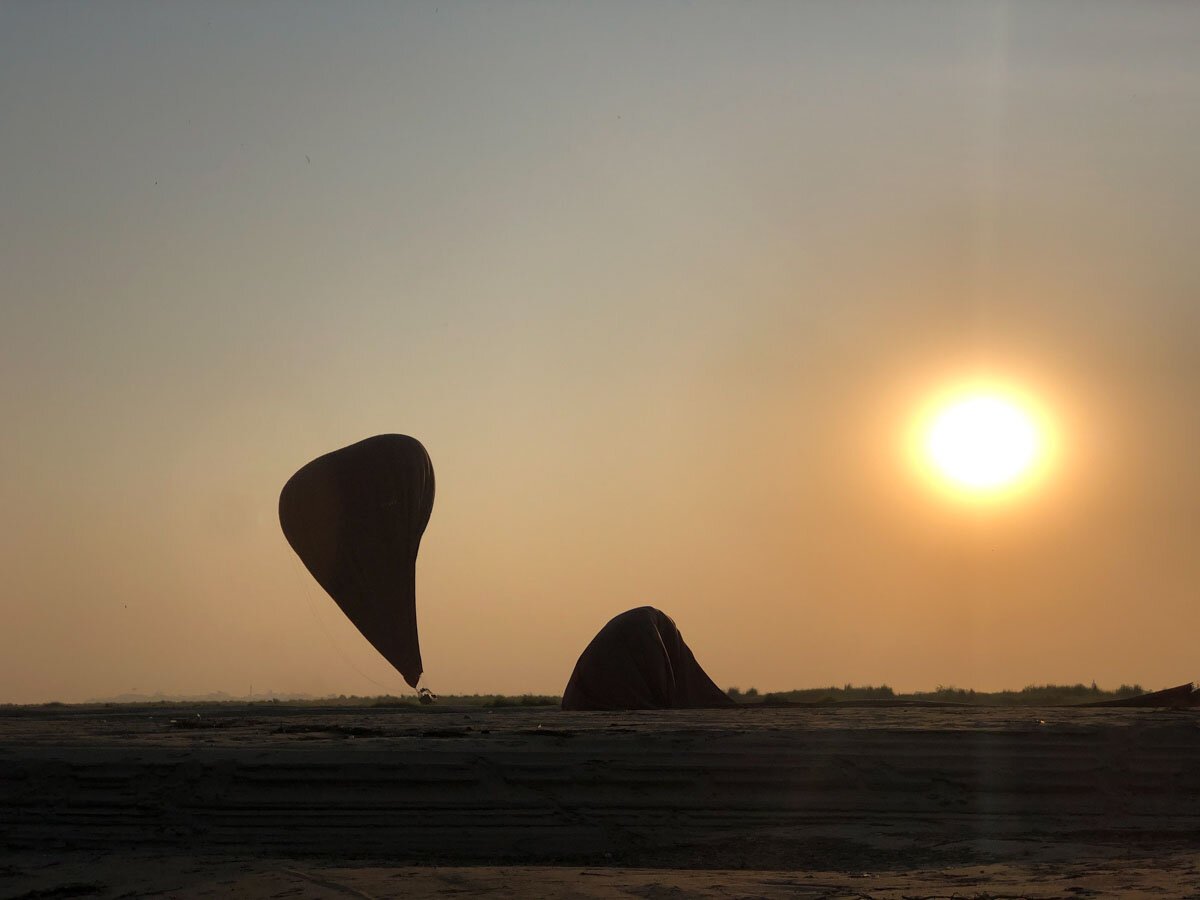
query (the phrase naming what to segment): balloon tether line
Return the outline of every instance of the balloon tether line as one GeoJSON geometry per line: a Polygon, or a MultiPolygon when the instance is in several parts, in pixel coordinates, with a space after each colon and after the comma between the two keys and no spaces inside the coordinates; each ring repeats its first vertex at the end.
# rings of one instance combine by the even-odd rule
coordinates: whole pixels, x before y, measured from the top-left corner
{"type": "Polygon", "coordinates": [[[391,690],[388,686],[377,681],[360,670],[339,646],[317,613],[315,605],[312,600],[312,588],[307,579],[301,576],[300,580],[303,585],[303,593],[306,600],[306,604],[322,632],[342,660],[347,665],[361,677],[385,691],[387,696],[392,696],[391,690]]]}

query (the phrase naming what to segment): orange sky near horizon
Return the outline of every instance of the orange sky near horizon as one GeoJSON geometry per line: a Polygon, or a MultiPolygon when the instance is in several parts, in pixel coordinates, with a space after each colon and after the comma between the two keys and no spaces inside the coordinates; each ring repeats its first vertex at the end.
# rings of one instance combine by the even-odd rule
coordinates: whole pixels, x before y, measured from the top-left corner
{"type": "Polygon", "coordinates": [[[83,6],[57,1],[0,6],[0,268],[6,275],[0,314],[0,528],[0,702],[77,701],[129,693],[408,693],[406,686],[321,592],[282,538],[275,510],[281,485],[308,459],[379,432],[411,433],[426,445],[437,473],[437,498],[418,564],[418,614],[427,685],[439,693],[560,693],[581,649],[613,614],[648,603],[669,613],[718,685],[767,690],[857,682],[911,690],[946,684],[986,690],[1048,682],[1171,685],[1196,678],[1190,637],[1197,631],[1200,385],[1199,226],[1200,7],[1172,4],[660,4],[652,6],[438,5],[83,6]],[[982,378],[1010,384],[1034,399],[1054,427],[1055,459],[1033,486],[1002,503],[968,502],[930,482],[910,457],[911,429],[936,396],[982,378]]]}

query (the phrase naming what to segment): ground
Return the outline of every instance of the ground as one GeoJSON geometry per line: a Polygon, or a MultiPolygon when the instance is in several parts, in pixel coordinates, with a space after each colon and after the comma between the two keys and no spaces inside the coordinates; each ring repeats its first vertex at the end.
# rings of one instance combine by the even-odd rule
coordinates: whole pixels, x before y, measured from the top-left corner
{"type": "Polygon", "coordinates": [[[898,709],[671,711],[639,713],[566,713],[553,709],[324,709],[228,705],[213,707],[7,709],[0,718],[0,897],[96,896],[400,897],[486,894],[493,897],[1079,897],[1093,895],[1200,896],[1200,714],[1152,710],[898,709]]]}

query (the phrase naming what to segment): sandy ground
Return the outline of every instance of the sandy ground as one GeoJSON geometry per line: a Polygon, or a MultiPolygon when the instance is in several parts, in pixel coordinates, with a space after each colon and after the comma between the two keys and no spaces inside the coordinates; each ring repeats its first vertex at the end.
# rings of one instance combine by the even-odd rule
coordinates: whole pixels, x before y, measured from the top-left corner
{"type": "Polygon", "coordinates": [[[0,712],[0,897],[142,896],[355,897],[983,897],[1200,896],[1200,713],[1132,710],[787,709],[605,714],[538,709],[464,710],[325,710],[253,707],[22,711],[0,712]]]}

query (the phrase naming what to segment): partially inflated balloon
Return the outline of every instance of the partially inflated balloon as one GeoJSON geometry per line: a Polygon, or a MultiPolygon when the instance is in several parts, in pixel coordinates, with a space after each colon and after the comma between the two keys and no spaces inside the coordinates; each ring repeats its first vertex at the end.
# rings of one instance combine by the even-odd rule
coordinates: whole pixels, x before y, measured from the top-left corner
{"type": "Polygon", "coordinates": [[[714,683],[700,666],[671,618],[654,607],[640,607],[621,614],[609,621],[583,651],[564,691],[561,705],[564,710],[627,710],[693,708],[713,708],[735,705],[714,683]]]}
{"type": "Polygon", "coordinates": [[[418,639],[415,604],[415,565],[420,542],[430,516],[434,498],[434,475],[430,458],[421,443],[412,437],[392,434],[372,437],[315,459],[293,474],[280,494],[279,515],[284,535],[308,570],[365,637],[397,669],[409,685],[416,688],[423,670],[418,639]]]}

